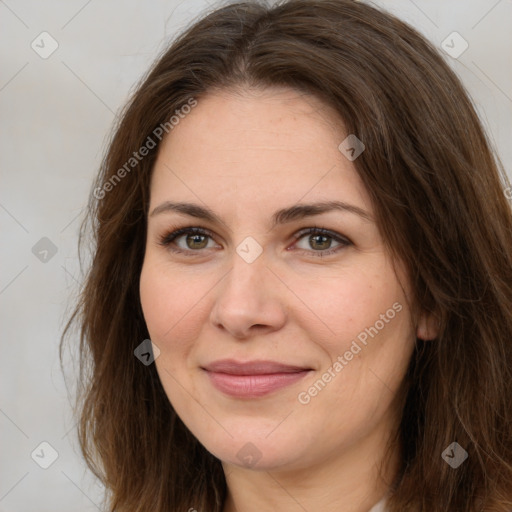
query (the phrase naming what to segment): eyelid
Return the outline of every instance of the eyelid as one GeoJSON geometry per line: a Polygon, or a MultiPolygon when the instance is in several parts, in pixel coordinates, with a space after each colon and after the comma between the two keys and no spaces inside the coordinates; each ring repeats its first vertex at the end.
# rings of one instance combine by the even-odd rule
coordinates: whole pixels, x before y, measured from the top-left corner
{"type": "Polygon", "coordinates": [[[352,241],[347,237],[329,229],[317,226],[313,226],[300,230],[294,234],[295,241],[301,238],[305,235],[310,234],[323,234],[332,238],[338,242],[347,244],[352,244],[352,241]]]}
{"type": "MultiPolygon", "coordinates": [[[[165,232],[165,234],[159,237],[158,243],[163,246],[167,248],[173,241],[180,237],[184,235],[191,234],[198,234],[206,236],[213,240],[215,240],[216,235],[211,231],[205,228],[200,227],[196,226],[187,226],[180,228],[170,228],[170,230],[165,232]]],[[[200,251],[177,251],[175,252],[198,252],[200,251]]]]}

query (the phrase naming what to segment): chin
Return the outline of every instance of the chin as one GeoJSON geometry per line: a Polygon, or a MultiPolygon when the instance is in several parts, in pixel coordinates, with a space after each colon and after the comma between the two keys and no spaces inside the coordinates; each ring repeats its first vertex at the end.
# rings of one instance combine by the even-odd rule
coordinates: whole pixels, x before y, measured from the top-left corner
{"type": "Polygon", "coordinates": [[[304,463],[306,436],[284,429],[279,433],[272,430],[276,425],[269,429],[267,422],[250,420],[250,424],[246,420],[238,422],[234,421],[222,423],[231,435],[223,431],[213,436],[211,431],[207,432],[202,429],[192,432],[205,448],[222,462],[257,471],[298,468],[304,463]]]}

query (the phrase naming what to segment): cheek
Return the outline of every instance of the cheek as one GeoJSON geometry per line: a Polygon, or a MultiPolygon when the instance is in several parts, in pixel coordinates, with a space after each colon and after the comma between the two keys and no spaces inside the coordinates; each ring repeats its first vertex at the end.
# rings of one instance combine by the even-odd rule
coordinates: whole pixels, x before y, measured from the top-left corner
{"type": "Polygon", "coordinates": [[[160,274],[155,266],[150,263],[144,263],[141,274],[140,283],[140,297],[142,309],[148,330],[152,341],[158,344],[164,338],[164,334],[172,327],[171,319],[172,317],[170,311],[174,312],[177,304],[174,298],[176,294],[172,292],[165,279],[162,279],[160,274]]]}
{"type": "Polygon", "coordinates": [[[190,406],[190,393],[194,394],[190,371],[187,365],[188,356],[193,347],[193,340],[198,338],[203,320],[199,321],[198,316],[202,316],[201,305],[201,294],[194,287],[190,286],[190,276],[170,270],[166,263],[162,263],[149,258],[144,262],[140,279],[140,299],[145,320],[151,341],[160,349],[160,356],[154,361],[162,384],[169,399],[177,410],[186,413],[190,406]]]}
{"type": "Polygon", "coordinates": [[[304,331],[310,331],[311,340],[318,340],[331,357],[336,357],[350,349],[351,342],[359,336],[364,341],[366,330],[377,324],[377,331],[389,332],[398,326],[397,317],[403,318],[405,307],[405,297],[396,275],[383,258],[375,258],[372,264],[359,268],[342,269],[337,272],[333,272],[327,277],[318,277],[314,280],[297,282],[294,291],[303,303],[297,306],[305,313],[295,317],[299,322],[302,317],[304,331]],[[396,309],[403,309],[399,315],[396,309]],[[312,327],[317,332],[311,332],[312,327]],[[396,303],[404,307],[399,308],[396,303]],[[385,317],[383,322],[381,315],[385,317]]]}
{"type": "Polygon", "coordinates": [[[371,417],[379,418],[389,406],[404,376],[414,345],[414,331],[410,319],[407,298],[393,269],[384,259],[359,270],[354,269],[336,278],[327,279],[312,286],[308,300],[313,304],[318,304],[316,310],[323,324],[329,326],[330,332],[319,344],[326,355],[322,369],[308,388],[304,388],[300,403],[307,403],[316,414],[321,415],[322,411],[330,410],[332,414],[324,417],[326,428],[350,429],[356,424],[370,424],[371,417]],[[323,300],[319,289],[323,288],[323,300]]]}
{"type": "Polygon", "coordinates": [[[203,283],[201,287],[193,285],[195,279],[184,272],[176,272],[165,265],[149,261],[144,263],[140,280],[140,293],[141,303],[147,327],[153,342],[165,348],[171,344],[173,340],[193,338],[201,328],[201,323],[197,318],[203,315],[201,306],[203,297],[208,287],[208,283],[203,283]]]}
{"type": "Polygon", "coordinates": [[[311,305],[315,315],[302,316],[297,314],[296,319],[303,318],[302,328],[324,354],[322,367],[314,379],[302,388],[299,403],[307,405],[311,414],[323,418],[324,428],[350,431],[355,424],[370,425],[373,417],[380,418],[389,406],[404,376],[414,345],[414,332],[410,320],[406,297],[393,268],[382,258],[375,258],[371,264],[333,274],[328,278],[316,280],[298,291],[306,304],[311,305]],[[326,409],[332,412],[327,416],[323,415],[326,409]]]}

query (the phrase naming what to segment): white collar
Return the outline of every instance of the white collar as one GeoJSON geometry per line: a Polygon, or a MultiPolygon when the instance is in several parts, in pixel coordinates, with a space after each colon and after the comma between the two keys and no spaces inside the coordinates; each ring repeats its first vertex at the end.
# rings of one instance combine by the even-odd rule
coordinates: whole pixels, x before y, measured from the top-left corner
{"type": "Polygon", "coordinates": [[[384,497],[383,499],[370,509],[369,512],[386,512],[386,506],[385,508],[386,503],[386,499],[384,497]]]}

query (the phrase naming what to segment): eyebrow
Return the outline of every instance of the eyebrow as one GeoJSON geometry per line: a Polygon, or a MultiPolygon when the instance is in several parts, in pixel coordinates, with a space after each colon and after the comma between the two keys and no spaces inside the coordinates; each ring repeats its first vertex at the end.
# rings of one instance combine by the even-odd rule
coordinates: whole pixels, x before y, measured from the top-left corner
{"type": "MultiPolygon", "coordinates": [[[[341,211],[357,215],[367,221],[373,222],[372,216],[364,210],[356,206],[340,201],[327,201],[318,203],[304,204],[298,204],[276,211],[272,217],[272,227],[283,224],[332,211],[341,211]]],[[[225,224],[219,216],[210,209],[193,203],[166,201],[155,208],[150,214],[151,217],[160,214],[170,212],[175,212],[214,223],[225,224]]]]}

